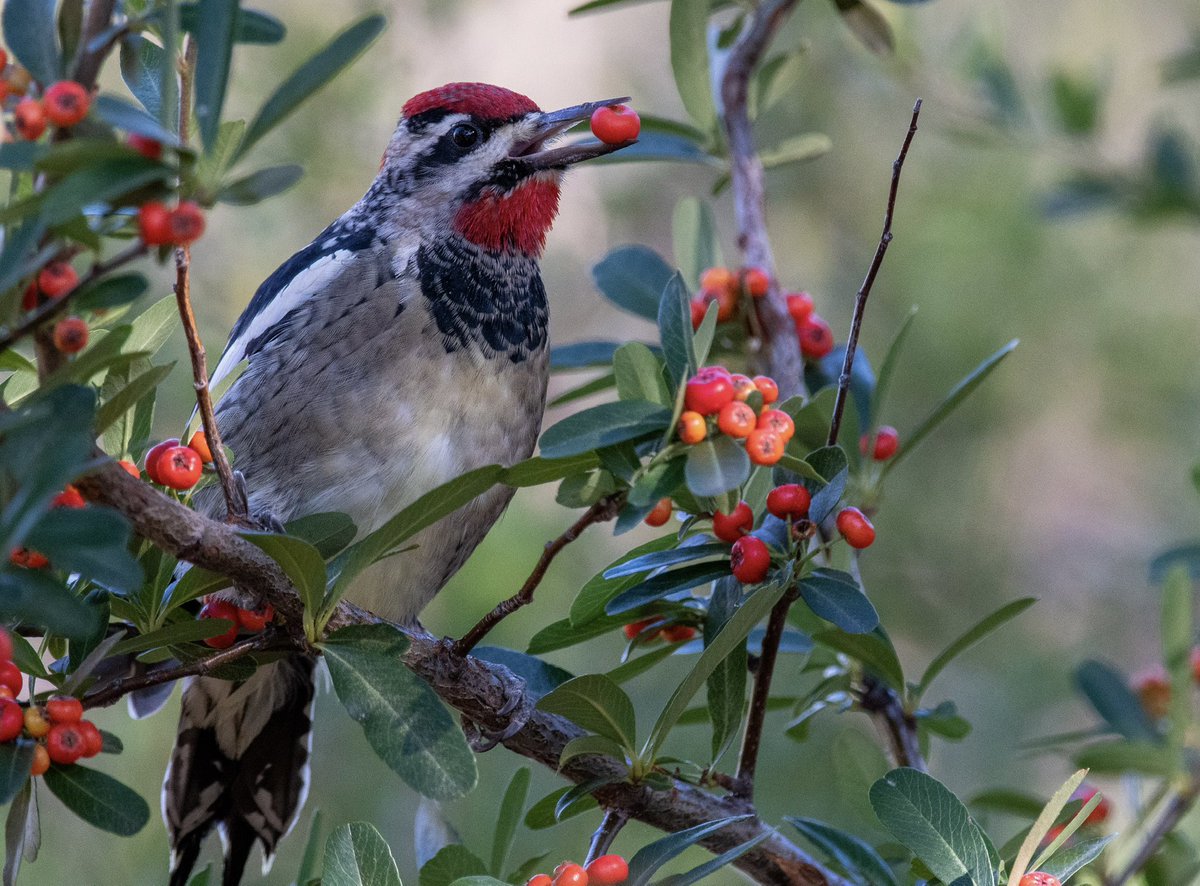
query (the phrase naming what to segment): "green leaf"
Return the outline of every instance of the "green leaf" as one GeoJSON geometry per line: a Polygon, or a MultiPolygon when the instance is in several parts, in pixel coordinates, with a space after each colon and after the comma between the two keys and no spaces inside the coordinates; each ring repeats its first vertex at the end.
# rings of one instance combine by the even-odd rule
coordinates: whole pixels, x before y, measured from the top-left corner
{"type": "Polygon", "coordinates": [[[640,574],[664,567],[715,557],[728,558],[729,546],[722,542],[703,544],[688,544],[663,550],[657,547],[643,554],[622,560],[600,573],[605,580],[640,574]]]}
{"type": "Polygon", "coordinates": [[[767,584],[757,589],[746,599],[704,650],[689,673],[672,694],[650,733],[642,750],[641,759],[648,760],[655,758],[667,736],[687,707],[692,698],[720,663],[738,646],[742,646],[751,629],[762,619],[782,596],[784,592],[783,585],[767,584]]]}
{"type": "Polygon", "coordinates": [[[4,43],[15,58],[45,88],[60,79],[61,63],[56,37],[55,16],[56,0],[6,0],[3,7],[2,20],[4,43]]]}
{"type": "MultiPolygon", "coordinates": [[[[121,98],[110,95],[100,95],[94,101],[92,107],[95,114],[110,126],[131,133],[136,133],[153,139],[167,146],[179,149],[184,149],[177,135],[163,126],[157,119],[145,110],[121,98]]],[[[120,144],[121,151],[133,149],[120,144]]]]}
{"type": "Polygon", "coordinates": [[[463,877],[483,876],[487,875],[487,867],[481,859],[461,844],[452,843],[443,847],[419,869],[419,886],[447,886],[463,877]]]}
{"type": "Polygon", "coordinates": [[[251,205],[286,191],[296,184],[304,174],[303,166],[288,164],[263,168],[238,179],[222,187],[217,195],[217,200],[225,204],[242,206],[251,205]]]}
{"type": "Polygon", "coordinates": [[[235,30],[238,17],[238,0],[199,0],[197,29],[195,33],[198,49],[195,77],[195,113],[199,123],[201,139],[206,151],[211,151],[216,142],[231,64],[235,30]]]}
{"type": "Polygon", "coordinates": [[[535,803],[526,814],[524,821],[525,826],[532,830],[540,830],[551,827],[559,822],[591,810],[598,807],[598,802],[589,794],[582,795],[574,804],[563,810],[561,816],[556,813],[559,801],[572,788],[564,787],[555,790],[535,803]]]}
{"type": "Polygon", "coordinates": [[[712,211],[708,203],[693,197],[685,197],[677,203],[673,214],[672,229],[675,259],[686,281],[692,284],[697,284],[703,272],[708,268],[723,266],[723,259],[712,211]]]}
{"type": "Polygon", "coordinates": [[[1016,882],[1027,872],[1029,864],[1036,850],[1057,820],[1061,811],[1087,775],[1087,770],[1078,770],[1064,782],[1045,805],[1027,834],[1018,851],[1010,871],[1009,880],[1016,882]]]}
{"type": "Polygon", "coordinates": [[[1122,675],[1109,665],[1095,660],[1087,660],[1076,669],[1075,680],[1076,685],[1097,712],[1113,730],[1131,741],[1161,742],[1161,736],[1146,714],[1139,699],[1130,689],[1122,675]]]}
{"type": "Polygon", "coordinates": [[[593,674],[574,678],[564,683],[538,701],[538,709],[566,717],[584,729],[608,738],[633,754],[636,740],[636,720],[632,703],[624,691],[605,675],[593,674]]]}
{"type": "Polygon", "coordinates": [[[750,476],[751,464],[744,448],[731,437],[720,435],[705,440],[688,447],[685,474],[688,490],[698,497],[716,497],[740,487],[750,476]]]}
{"type": "Polygon", "coordinates": [[[394,627],[382,624],[346,627],[334,633],[321,644],[337,694],[353,720],[359,723],[376,754],[421,795],[444,800],[463,796],[475,786],[477,775],[475,759],[458,725],[429,687],[402,664],[401,657],[408,647],[408,639],[394,627]]]}
{"type": "Polygon", "coordinates": [[[676,271],[670,278],[662,292],[657,321],[669,378],[676,387],[681,386],[688,375],[696,371],[697,367],[693,344],[689,293],[681,275],[676,271]]]}
{"type": "MultiPolygon", "coordinates": [[[[1172,687],[1186,686],[1193,677],[1192,654],[1193,630],[1193,588],[1186,569],[1181,566],[1172,570],[1163,586],[1161,608],[1161,628],[1164,666],[1172,687]]],[[[1167,720],[1169,725],[1168,738],[1174,748],[1182,748],[1193,717],[1192,701],[1187,692],[1170,692],[1167,720]]]]}
{"type": "Polygon", "coordinates": [[[671,420],[670,411],[655,403],[636,400],[625,400],[599,405],[567,417],[544,432],[539,443],[541,454],[547,458],[564,458],[661,432],[671,420]]]}
{"type": "Polygon", "coordinates": [[[580,627],[604,616],[604,606],[615,596],[640,582],[640,573],[622,577],[621,579],[609,578],[608,574],[628,562],[650,553],[674,548],[675,538],[671,536],[663,536],[638,547],[626,554],[609,567],[591,578],[580,590],[571,606],[570,613],[570,625],[580,627]]]}
{"type": "Polygon", "coordinates": [[[613,341],[585,341],[564,345],[552,346],[550,350],[550,366],[552,370],[568,370],[606,366],[610,365],[614,355],[624,343],[613,341]]]}
{"type": "MultiPolygon", "coordinates": [[[[725,169],[725,163],[707,151],[691,137],[668,132],[655,131],[648,126],[649,121],[643,115],[642,120],[643,127],[637,142],[616,152],[598,158],[592,162],[599,165],[607,165],[637,162],[652,162],[656,161],[693,163],[715,169],[725,169]]],[[[586,138],[581,144],[586,145],[592,141],[586,138]]]]}
{"type": "MultiPolygon", "coordinates": [[[[58,225],[68,221],[79,214],[85,206],[112,202],[146,185],[164,181],[172,175],[169,167],[139,156],[104,160],[84,167],[62,179],[45,192],[41,208],[41,219],[48,225],[58,225]]],[[[17,207],[17,203],[1,213],[8,217],[17,207]]]]}
{"type": "Polygon", "coordinates": [[[506,485],[518,488],[541,485],[587,471],[599,465],[599,460],[593,453],[585,453],[569,458],[555,459],[540,457],[532,457],[504,470],[501,481],[506,485]]]}
{"type": "MultiPolygon", "coordinates": [[[[248,9],[240,9],[237,16],[233,40],[238,43],[266,45],[278,43],[284,39],[286,32],[284,25],[276,18],[260,11],[248,9]]],[[[199,3],[189,3],[179,6],[180,25],[181,29],[188,32],[198,32],[201,22],[202,11],[199,3]]]]}
{"type": "MultiPolygon", "coordinates": [[[[532,773],[528,767],[520,767],[513,774],[500,805],[493,842],[490,863],[490,872],[499,878],[506,864],[518,823],[525,806],[532,773]]],[[[483,873],[480,871],[471,871],[470,873],[483,873]]]]}
{"type": "Polygon", "coordinates": [[[149,820],[150,810],[144,799],[131,789],[105,773],[77,764],[65,766],[52,766],[43,777],[46,787],[73,813],[98,829],[121,836],[131,836],[139,832],[149,820]]]}
{"type": "Polygon", "coordinates": [[[307,613],[315,613],[321,605],[326,587],[326,573],[324,560],[317,548],[302,539],[292,536],[255,532],[241,532],[241,536],[261,549],[283,569],[298,590],[307,613]]]}
{"type": "Polygon", "coordinates": [[[878,420],[882,413],[882,409],[892,382],[903,346],[912,328],[918,309],[914,306],[908,312],[889,345],[879,369],[877,381],[872,397],[870,413],[878,420]]]}
{"type": "Polygon", "coordinates": [[[557,766],[560,770],[572,760],[580,756],[593,755],[609,757],[621,762],[625,762],[628,751],[617,742],[604,735],[589,734],[572,739],[566,744],[560,754],[557,766]]]}
{"type": "Polygon", "coordinates": [[[752,815],[747,814],[718,819],[669,834],[641,848],[629,860],[629,874],[625,886],[645,886],[649,881],[651,876],[665,864],[682,853],[688,848],[728,825],[749,819],[752,815]]]}
{"type": "Polygon", "coordinates": [[[383,30],[387,20],[381,15],[376,14],[365,17],[338,34],[322,49],[308,60],[281,84],[267,100],[249,126],[234,159],[244,156],[251,147],[295,110],[301,103],[312,96],[361,55],[383,30]]]}
{"type": "Polygon", "coordinates": [[[869,843],[816,819],[788,816],[783,819],[797,829],[801,835],[844,869],[852,880],[865,886],[899,886],[899,882],[889,867],[869,843]]]}
{"type": "Polygon", "coordinates": [[[954,387],[951,391],[907,436],[904,444],[893,458],[884,465],[883,474],[891,470],[914,450],[920,442],[954,411],[995,369],[1018,345],[1018,340],[1014,339],[986,359],[954,387]]]}
{"type": "Polygon", "coordinates": [[[5,824],[5,862],[3,872],[3,886],[15,886],[22,861],[35,859],[40,845],[40,824],[36,805],[33,804],[33,784],[27,772],[22,781],[22,786],[13,798],[5,824]]]}
{"type": "Polygon", "coordinates": [[[688,871],[683,873],[668,876],[657,882],[655,886],[690,886],[690,884],[700,882],[717,871],[729,864],[773,835],[773,831],[764,829],[761,833],[688,871]]]}
{"type": "Polygon", "coordinates": [[[376,828],[368,822],[349,822],[330,833],[326,843],[323,875],[321,879],[322,886],[401,886],[401,879],[390,849],[376,828]]]}
{"type": "Polygon", "coordinates": [[[168,598],[169,608],[173,609],[187,602],[228,587],[232,584],[227,577],[192,565],[172,588],[168,598]]]}
{"type": "Polygon", "coordinates": [[[765,169],[774,168],[793,163],[811,161],[827,154],[833,147],[832,140],[824,133],[805,133],[784,139],[772,148],[763,151],[759,157],[765,169]]]}
{"type": "Polygon", "coordinates": [[[0,805],[10,802],[29,781],[36,742],[20,738],[15,741],[0,744],[0,805]]]}
{"type": "Polygon", "coordinates": [[[657,320],[659,310],[660,298],[673,272],[669,265],[653,250],[639,245],[616,247],[592,268],[592,275],[596,286],[605,297],[622,309],[649,320],[657,320]]]}
{"type": "MultiPolygon", "coordinates": [[[[721,661],[706,681],[706,704],[712,728],[711,759],[714,764],[722,757],[738,734],[745,710],[745,695],[747,679],[747,650],[744,644],[734,647],[728,656],[721,661]]],[[[704,627],[705,641],[711,642],[735,611],[742,594],[741,584],[731,577],[726,577],[714,583],[704,627]]]]}
{"type": "Polygon", "coordinates": [[[1122,739],[1116,739],[1090,745],[1073,756],[1075,764],[1103,774],[1119,775],[1128,772],[1136,772],[1151,776],[1170,776],[1177,772],[1180,762],[1179,754],[1170,746],[1146,741],[1134,741],[1122,739]]]}
{"type": "Polygon", "coordinates": [[[547,405],[553,407],[560,406],[606,390],[615,386],[615,376],[611,373],[606,373],[583,384],[565,391],[552,399],[547,405]]]}
{"type": "Polygon", "coordinates": [[[920,699],[933,681],[953,659],[1036,603],[1036,598],[1026,597],[1009,603],[987,616],[956,639],[934,657],[913,692],[914,699],[920,699]]]}
{"type": "Polygon", "coordinates": [[[1200,580],[1200,542],[1189,542],[1166,550],[1157,555],[1150,563],[1149,573],[1151,582],[1158,584],[1163,583],[1172,569],[1179,565],[1187,566],[1189,576],[1193,581],[1200,580]]]}
{"type": "Polygon", "coordinates": [[[191,642],[196,642],[225,633],[229,628],[231,623],[223,619],[202,618],[204,619],[185,619],[147,633],[131,637],[120,642],[110,652],[111,656],[134,654],[149,650],[191,642]]]}
{"type": "Polygon", "coordinates": [[[161,72],[166,55],[161,47],[139,34],[131,34],[122,39],[120,47],[120,65],[122,77],[127,87],[150,115],[169,124],[162,127],[167,131],[172,131],[177,114],[175,101],[164,103],[162,87],[161,72]]]}
{"type": "Polygon", "coordinates": [[[328,559],[344,549],[353,539],[358,531],[350,517],[340,512],[322,512],[304,516],[288,522],[285,526],[286,534],[302,539],[317,549],[322,557],[328,559]]]}
{"type": "Polygon", "coordinates": [[[813,638],[816,642],[845,654],[857,660],[896,691],[903,692],[905,688],[903,671],[894,647],[889,639],[879,628],[869,633],[861,634],[852,634],[836,629],[832,629],[816,633],[813,638]]]}
{"type": "Polygon", "coordinates": [[[707,30],[710,4],[686,0],[672,0],[669,23],[671,65],[677,87],[684,106],[701,131],[710,132],[715,128],[717,117],[712,92],[707,44],[707,30]]]}
{"type": "Polygon", "coordinates": [[[530,640],[526,651],[530,654],[539,654],[569,647],[612,631],[630,621],[635,620],[636,616],[609,616],[603,615],[576,626],[568,618],[554,622],[537,632],[530,640]]]}
{"type": "Polygon", "coordinates": [[[29,545],[47,556],[57,568],[80,573],[116,592],[131,593],[141,587],[144,577],[139,563],[128,550],[130,527],[128,521],[118,512],[98,505],[81,509],[57,508],[44,515],[27,538],[29,545]]]}
{"type": "Polygon", "coordinates": [[[245,134],[246,124],[241,120],[230,120],[221,123],[218,129],[215,143],[200,159],[196,166],[195,176],[199,189],[207,193],[217,192],[227,172],[236,162],[236,152],[245,134]]]}
{"type": "Polygon", "coordinates": [[[79,310],[93,310],[119,307],[132,302],[143,295],[149,286],[147,279],[140,273],[126,273],[102,278],[82,288],[75,298],[75,307],[79,310]]]}
{"type": "Polygon", "coordinates": [[[1063,849],[1054,856],[1038,865],[1038,870],[1055,876],[1064,883],[1079,870],[1100,856],[1103,851],[1118,835],[1111,834],[1106,836],[1081,842],[1063,849]]]}
{"type": "Polygon", "coordinates": [[[318,878],[318,867],[322,846],[320,839],[322,827],[322,815],[320,809],[314,809],[304,850],[295,882],[300,886],[308,886],[311,880],[318,878]]]}
{"type": "Polygon", "coordinates": [[[573,16],[580,15],[600,10],[606,7],[618,5],[631,5],[635,3],[641,3],[648,2],[648,0],[590,0],[590,2],[584,3],[569,10],[568,15],[573,16]]]}
{"type": "Polygon", "coordinates": [[[850,634],[865,634],[875,629],[879,624],[879,615],[852,575],[837,570],[821,568],[816,570],[799,583],[801,597],[813,612],[850,634]]]}
{"type": "Polygon", "coordinates": [[[673,407],[674,399],[663,373],[663,364],[648,347],[638,342],[629,342],[618,349],[613,358],[613,366],[618,395],[621,400],[647,401],[669,408],[673,407]]]}
{"type": "Polygon", "coordinates": [[[894,51],[895,40],[890,26],[886,18],[876,9],[864,0],[833,0],[844,22],[859,41],[869,50],[877,55],[888,56],[894,51]]]}
{"type": "Polygon", "coordinates": [[[605,606],[605,612],[611,616],[624,615],[629,621],[635,620],[631,613],[652,602],[682,591],[700,586],[729,575],[728,561],[699,563],[660,573],[644,580],[614,596],[605,606]]]}
{"type": "Polygon", "coordinates": [[[97,434],[102,434],[127,412],[137,406],[147,395],[156,390],[159,384],[166,379],[176,364],[173,360],[171,363],[153,367],[130,381],[107,398],[97,410],[95,429],[97,434]]]}

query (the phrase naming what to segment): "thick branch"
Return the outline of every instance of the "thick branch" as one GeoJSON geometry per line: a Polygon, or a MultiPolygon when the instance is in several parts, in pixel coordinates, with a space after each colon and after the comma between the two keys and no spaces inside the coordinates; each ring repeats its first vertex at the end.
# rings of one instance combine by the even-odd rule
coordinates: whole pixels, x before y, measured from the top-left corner
{"type": "Polygon", "coordinates": [[[624,500],[624,493],[608,495],[594,503],[579,519],[555,539],[547,543],[532,572],[516,594],[502,601],[486,615],[465,635],[454,644],[454,653],[464,657],[502,620],[520,608],[532,602],[534,593],[544,577],[552,561],[562,549],[575,540],[590,525],[609,521],[617,515],[624,500]]]}

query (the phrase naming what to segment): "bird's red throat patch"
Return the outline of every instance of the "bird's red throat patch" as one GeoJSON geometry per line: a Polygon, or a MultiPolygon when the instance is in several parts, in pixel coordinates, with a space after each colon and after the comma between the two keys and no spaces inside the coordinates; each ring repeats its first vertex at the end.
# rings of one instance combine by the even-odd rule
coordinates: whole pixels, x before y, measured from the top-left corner
{"type": "Polygon", "coordinates": [[[487,250],[517,252],[534,257],[539,257],[544,248],[547,235],[557,213],[560,193],[558,181],[535,177],[526,180],[510,191],[500,193],[493,189],[485,189],[478,199],[461,207],[454,221],[455,230],[469,241],[487,250]]]}

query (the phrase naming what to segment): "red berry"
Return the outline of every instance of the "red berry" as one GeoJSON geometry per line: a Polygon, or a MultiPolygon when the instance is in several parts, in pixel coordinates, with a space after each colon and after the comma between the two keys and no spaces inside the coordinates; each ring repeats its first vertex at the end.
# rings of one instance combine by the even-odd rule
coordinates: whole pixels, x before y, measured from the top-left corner
{"type": "Polygon", "coordinates": [[[43,101],[47,118],[56,126],[65,127],[74,126],[85,118],[88,112],[91,100],[88,91],[79,83],[72,81],[60,81],[50,86],[44,93],[43,101]]]}
{"type": "Polygon", "coordinates": [[[787,309],[789,314],[798,327],[805,322],[814,311],[814,302],[812,296],[805,292],[791,293],[786,296],[787,309]]]}
{"type": "Polygon", "coordinates": [[[199,205],[191,201],[182,201],[169,215],[168,226],[170,233],[170,242],[179,245],[188,245],[196,241],[203,235],[205,228],[205,219],[203,211],[199,205]]]}
{"type": "Polygon", "coordinates": [[[65,354],[72,354],[77,353],[85,348],[89,339],[89,330],[86,321],[79,317],[72,316],[63,319],[56,324],[53,331],[53,341],[56,349],[65,354]]]}
{"type": "Polygon", "coordinates": [[[116,463],[135,479],[141,479],[141,474],[137,466],[132,461],[126,460],[121,460],[116,463]]]}
{"type": "Polygon", "coordinates": [[[785,484],[775,488],[768,494],[766,504],[768,511],[775,516],[781,519],[790,518],[794,520],[807,518],[811,501],[811,496],[809,492],[804,486],[797,484],[785,484]]]}
{"type": "Polygon", "coordinates": [[[83,755],[85,748],[85,741],[83,733],[78,724],[73,723],[55,724],[46,737],[46,746],[51,760],[58,764],[73,764],[83,755]]]}
{"type": "Polygon", "coordinates": [[[0,662],[0,686],[6,687],[12,692],[13,696],[19,695],[21,691],[23,683],[23,676],[17,665],[10,660],[0,662]]]}
{"type": "Polygon", "coordinates": [[[72,485],[68,484],[63,491],[55,496],[52,500],[52,507],[64,507],[72,509],[80,509],[85,507],[86,502],[82,495],[77,488],[72,485]]]}
{"type": "Polygon", "coordinates": [[[39,292],[35,278],[26,288],[22,297],[22,309],[26,311],[32,310],[37,307],[39,300],[39,292]]]}
{"type": "Polygon", "coordinates": [[[0,72],[2,72],[8,63],[8,54],[4,49],[0,48],[0,72]]]}
{"type": "Polygon", "coordinates": [[[802,354],[806,359],[819,359],[827,355],[833,350],[834,342],[832,330],[823,318],[813,312],[802,324],[797,327],[802,354]]]}
{"type": "Polygon", "coordinates": [[[131,133],[128,138],[127,142],[129,146],[145,157],[156,160],[160,158],[162,154],[162,143],[156,140],[136,133],[131,133]]]}
{"type": "Polygon", "coordinates": [[[527,880],[525,886],[552,886],[552,878],[545,874],[537,874],[527,880]]]}
{"type": "Polygon", "coordinates": [[[1193,678],[1194,682],[1200,684],[1200,647],[1196,647],[1192,649],[1190,658],[1193,678]]]}
{"type": "Polygon", "coordinates": [[[729,515],[720,511],[714,512],[712,532],[714,536],[723,541],[734,542],[752,530],[754,521],[753,512],[748,504],[742,500],[729,515]]]}
{"type": "Polygon", "coordinates": [[[724,267],[712,267],[705,270],[701,275],[699,283],[700,289],[716,293],[724,292],[732,296],[738,293],[738,280],[733,271],[724,267]]]}
{"type": "Polygon", "coordinates": [[[211,648],[222,649],[232,646],[238,637],[239,627],[238,607],[228,601],[219,599],[211,599],[204,604],[199,613],[198,618],[203,619],[213,618],[226,620],[232,623],[226,633],[207,638],[203,642],[211,648]]]}
{"type": "Polygon", "coordinates": [[[769,572],[771,562],[769,550],[763,540],[748,534],[734,542],[730,557],[731,572],[742,584],[754,584],[763,581],[769,572]]]}
{"type": "MultiPolygon", "coordinates": [[[[1084,826],[1099,826],[1107,820],[1111,812],[1111,803],[1103,796],[1084,821],[1084,826]]],[[[1078,800],[1085,804],[1100,792],[1095,787],[1085,784],[1079,787],[1071,796],[1071,800],[1078,800]]]]}
{"type": "Polygon", "coordinates": [[[8,661],[12,659],[14,649],[12,637],[8,630],[4,627],[0,627],[0,661],[8,661]]]}
{"type": "Polygon", "coordinates": [[[874,527],[868,519],[858,508],[848,507],[839,512],[836,519],[836,524],[838,531],[852,548],[863,549],[868,547],[874,542],[876,533],[874,527]]]}
{"type": "Polygon", "coordinates": [[[760,298],[766,295],[769,289],[770,279],[767,273],[759,268],[751,267],[743,269],[742,276],[742,284],[748,294],[754,298],[760,298]]]}
{"type": "Polygon", "coordinates": [[[640,131],[640,119],[637,112],[625,105],[617,104],[596,109],[591,116],[590,124],[592,133],[604,144],[618,144],[636,139],[640,131]]]}
{"type": "Polygon", "coordinates": [[[45,746],[41,744],[37,744],[34,749],[34,753],[31,771],[31,775],[35,777],[42,775],[49,769],[50,763],[50,758],[45,746]]]}
{"type": "Polygon", "coordinates": [[[181,491],[191,489],[199,480],[203,471],[203,466],[199,453],[187,446],[174,446],[162,453],[157,462],[156,466],[162,485],[181,491]]]}
{"type": "Polygon", "coordinates": [[[730,373],[712,366],[701,370],[686,382],[685,397],[685,409],[704,415],[710,415],[719,412],[721,408],[734,399],[734,390],[730,373]]]}
{"type": "Polygon", "coordinates": [[[764,404],[770,404],[775,402],[779,396],[779,389],[777,384],[772,378],[765,376],[755,376],[752,380],[756,388],[762,395],[764,404]]]}
{"type": "Polygon", "coordinates": [[[647,631],[649,627],[657,623],[661,623],[662,619],[658,617],[650,618],[627,624],[623,627],[623,631],[627,639],[631,640],[638,639],[644,642],[648,642],[658,638],[660,630],[647,631]]]}
{"type": "Polygon", "coordinates": [[[20,567],[31,569],[41,569],[49,564],[48,560],[42,553],[24,548],[17,548],[10,552],[10,564],[20,567]]]}
{"type": "Polygon", "coordinates": [[[158,470],[158,463],[163,453],[172,448],[179,446],[179,438],[170,438],[152,447],[147,453],[144,462],[145,472],[152,482],[164,485],[158,470]]]}
{"type": "Polygon", "coordinates": [[[660,527],[667,523],[670,518],[672,511],[672,500],[668,497],[660,500],[644,519],[644,522],[651,527],[660,527]]]}
{"type": "Polygon", "coordinates": [[[103,746],[103,737],[97,726],[90,721],[85,720],[78,723],[83,739],[83,758],[91,758],[101,753],[103,746]]]}
{"type": "Polygon", "coordinates": [[[11,699],[3,698],[0,702],[0,742],[8,742],[18,737],[24,728],[24,711],[20,704],[11,699]]]}
{"type": "Polygon", "coordinates": [[[623,857],[613,854],[609,854],[597,858],[587,865],[586,870],[591,886],[617,886],[625,881],[629,875],[629,866],[623,857]]]}
{"type": "Polygon", "coordinates": [[[697,633],[694,627],[686,625],[672,625],[663,629],[661,633],[664,640],[671,643],[691,640],[697,633]]]}
{"type": "Polygon", "coordinates": [[[157,202],[147,202],[140,207],[138,213],[138,223],[140,238],[149,246],[161,245],[171,244],[171,212],[164,204],[157,202]]]}
{"type": "Polygon", "coordinates": [[[735,400],[723,406],[718,415],[718,428],[728,436],[740,439],[748,437],[754,430],[757,424],[757,417],[753,409],[745,403],[735,400]]]}
{"type": "Polygon", "coordinates": [[[76,698],[69,696],[53,696],[45,705],[47,718],[53,723],[76,723],[82,718],[83,710],[81,702],[76,698]]]}
{"type": "Polygon", "coordinates": [[[274,617],[274,611],[272,605],[268,603],[261,609],[253,610],[238,608],[237,613],[237,621],[241,628],[251,633],[261,633],[274,617]]]}
{"type": "Polygon", "coordinates": [[[795,427],[792,418],[786,413],[780,410],[766,410],[758,418],[758,427],[776,434],[786,443],[790,441],[794,435],[795,427]]]}
{"type": "Polygon", "coordinates": [[[552,882],[552,886],[588,886],[589,878],[583,867],[573,863],[565,863],[555,868],[555,876],[552,882]]]}
{"type": "Polygon", "coordinates": [[[45,132],[47,125],[47,114],[43,104],[39,99],[27,98],[17,104],[14,110],[14,123],[20,137],[26,140],[36,140],[45,132]]]}
{"type": "MultiPolygon", "coordinates": [[[[891,458],[898,449],[898,431],[892,426],[880,426],[875,432],[873,449],[871,457],[876,461],[884,461],[891,458]]],[[[871,433],[866,433],[860,439],[859,444],[860,452],[866,456],[871,448],[871,433]]]]}
{"type": "Polygon", "coordinates": [[[691,445],[704,440],[707,435],[707,425],[704,418],[700,413],[693,411],[686,411],[681,414],[677,427],[678,436],[683,443],[691,445]]]}
{"type": "Polygon", "coordinates": [[[735,399],[743,402],[747,400],[751,395],[757,391],[757,387],[752,379],[747,376],[740,374],[733,374],[731,377],[735,393],[735,399]]]}
{"type": "Polygon", "coordinates": [[[1171,695],[1171,686],[1168,676],[1159,668],[1155,668],[1149,671],[1135,676],[1133,680],[1133,687],[1140,700],[1145,712],[1153,719],[1160,719],[1168,714],[1171,695]]]}
{"type": "Polygon", "coordinates": [[[693,331],[697,331],[700,327],[706,315],[707,309],[707,303],[702,299],[697,297],[690,300],[690,304],[691,323],[693,331]]]}
{"type": "Polygon", "coordinates": [[[751,433],[746,439],[746,452],[753,464],[767,466],[776,464],[784,455],[787,441],[779,434],[766,428],[760,427],[751,433]]]}
{"type": "Polygon", "coordinates": [[[1061,881],[1055,876],[1051,874],[1043,872],[1033,872],[1024,875],[1017,886],[1062,886],[1061,881]]]}
{"type": "Polygon", "coordinates": [[[78,274],[69,263],[61,261],[56,261],[50,263],[39,272],[37,279],[38,288],[47,298],[54,299],[61,297],[74,289],[78,282],[78,274]]]}
{"type": "Polygon", "coordinates": [[[210,448],[208,444],[205,433],[202,429],[194,432],[189,441],[188,447],[194,450],[200,457],[203,463],[210,464],[213,460],[210,448]]]}
{"type": "Polygon", "coordinates": [[[705,290],[701,289],[697,297],[705,305],[706,311],[709,304],[715,302],[717,306],[717,322],[722,323],[730,321],[736,314],[738,303],[736,295],[723,290],[705,290]]]}

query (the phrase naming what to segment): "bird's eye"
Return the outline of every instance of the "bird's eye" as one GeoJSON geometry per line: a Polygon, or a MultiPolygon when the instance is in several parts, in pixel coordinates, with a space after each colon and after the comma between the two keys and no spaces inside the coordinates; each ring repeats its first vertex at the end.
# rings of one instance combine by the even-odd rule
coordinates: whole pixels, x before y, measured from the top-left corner
{"type": "Polygon", "coordinates": [[[477,127],[464,123],[458,123],[450,131],[450,136],[455,146],[464,149],[473,147],[479,139],[480,133],[477,127]]]}

